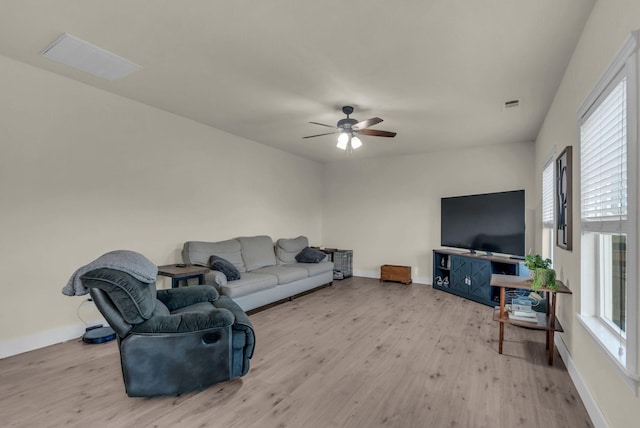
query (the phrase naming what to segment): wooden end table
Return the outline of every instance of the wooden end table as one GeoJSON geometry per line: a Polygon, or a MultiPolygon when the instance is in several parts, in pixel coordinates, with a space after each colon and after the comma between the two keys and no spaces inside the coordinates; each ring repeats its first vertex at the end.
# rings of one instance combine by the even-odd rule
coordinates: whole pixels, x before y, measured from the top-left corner
{"type": "Polygon", "coordinates": [[[172,288],[177,288],[179,285],[179,281],[183,280],[185,281],[192,278],[198,278],[199,284],[204,284],[204,274],[210,271],[210,269],[206,267],[193,265],[188,265],[173,264],[169,265],[158,266],[158,275],[163,276],[170,277],[172,281],[172,288]]]}
{"type": "Polygon", "coordinates": [[[546,348],[548,351],[548,364],[553,366],[554,342],[554,333],[564,331],[556,317],[556,293],[568,294],[572,294],[571,290],[559,281],[556,281],[558,289],[541,288],[535,292],[544,293],[547,302],[546,309],[546,313],[537,313],[537,322],[529,322],[510,319],[508,315],[505,311],[505,290],[508,288],[514,289],[531,290],[532,282],[531,278],[509,275],[493,274],[491,277],[491,286],[500,287],[500,306],[494,310],[493,320],[499,322],[499,353],[502,354],[503,341],[504,337],[504,324],[510,324],[540,330],[546,331],[546,348]]]}

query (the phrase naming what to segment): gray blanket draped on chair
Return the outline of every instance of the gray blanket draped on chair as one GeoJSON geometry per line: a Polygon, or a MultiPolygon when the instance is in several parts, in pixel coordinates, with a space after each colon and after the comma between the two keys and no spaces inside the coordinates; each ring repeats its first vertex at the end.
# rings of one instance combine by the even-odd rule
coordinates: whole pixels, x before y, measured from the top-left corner
{"type": "Polygon", "coordinates": [[[63,294],[69,296],[79,296],[87,294],[90,291],[80,282],[80,277],[86,273],[98,269],[105,268],[109,268],[126,272],[142,282],[149,283],[156,281],[157,277],[157,266],[149,261],[146,257],[136,252],[128,250],[116,250],[104,254],[88,264],[77,269],[72,275],[68,282],[62,290],[63,294]]]}

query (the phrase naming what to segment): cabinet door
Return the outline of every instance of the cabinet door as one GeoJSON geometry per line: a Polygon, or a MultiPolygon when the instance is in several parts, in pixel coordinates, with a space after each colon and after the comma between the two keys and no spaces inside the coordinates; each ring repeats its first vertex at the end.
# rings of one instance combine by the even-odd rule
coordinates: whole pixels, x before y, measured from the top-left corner
{"type": "Polygon", "coordinates": [[[451,269],[450,288],[467,293],[469,290],[469,282],[471,270],[471,260],[465,257],[450,256],[451,258],[451,269]]]}
{"type": "Polygon", "coordinates": [[[490,284],[491,274],[491,262],[480,260],[471,260],[470,265],[471,269],[469,287],[469,292],[475,296],[485,299],[491,299],[491,288],[490,284]]]}

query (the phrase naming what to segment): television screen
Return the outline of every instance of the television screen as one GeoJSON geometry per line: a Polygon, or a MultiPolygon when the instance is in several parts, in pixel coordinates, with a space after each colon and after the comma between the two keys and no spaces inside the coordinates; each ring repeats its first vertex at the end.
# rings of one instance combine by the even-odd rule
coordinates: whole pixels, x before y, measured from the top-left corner
{"type": "Polygon", "coordinates": [[[441,245],[443,246],[482,251],[489,253],[501,253],[518,256],[525,256],[525,199],[524,190],[513,191],[453,197],[446,197],[441,199],[441,245]]]}

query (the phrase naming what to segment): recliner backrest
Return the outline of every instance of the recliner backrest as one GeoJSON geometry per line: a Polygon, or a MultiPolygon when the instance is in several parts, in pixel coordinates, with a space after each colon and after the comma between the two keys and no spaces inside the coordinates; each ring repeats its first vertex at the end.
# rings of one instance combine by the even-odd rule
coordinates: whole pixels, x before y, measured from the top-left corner
{"type": "Polygon", "coordinates": [[[110,326],[121,339],[131,332],[133,326],[125,321],[120,312],[113,303],[106,292],[98,288],[90,288],[90,294],[96,306],[110,326]]]}
{"type": "Polygon", "coordinates": [[[157,304],[155,282],[147,283],[141,281],[126,272],[107,268],[92,270],[81,277],[83,285],[91,290],[96,289],[102,290],[109,298],[114,308],[118,310],[124,321],[129,324],[139,324],[150,318],[153,314],[157,304]]]}

